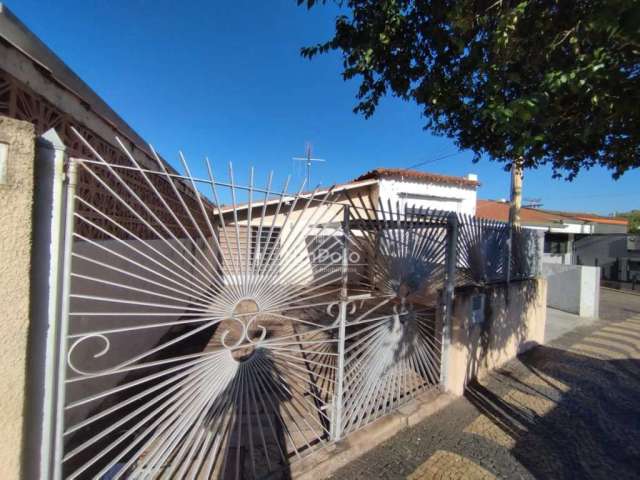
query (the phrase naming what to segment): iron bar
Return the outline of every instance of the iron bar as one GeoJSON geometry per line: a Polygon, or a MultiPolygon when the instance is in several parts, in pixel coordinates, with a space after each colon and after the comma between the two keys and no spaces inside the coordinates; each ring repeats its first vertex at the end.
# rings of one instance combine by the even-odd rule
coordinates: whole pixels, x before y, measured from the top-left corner
{"type": "Polygon", "coordinates": [[[448,218],[446,243],[447,241],[445,286],[443,290],[443,313],[441,363],[441,369],[440,373],[442,385],[447,386],[449,364],[448,359],[451,343],[451,329],[454,298],[457,257],[458,231],[459,226],[457,214],[450,214],[448,218]]]}
{"type": "Polygon", "coordinates": [[[335,442],[341,438],[343,425],[342,421],[343,407],[344,382],[345,366],[345,344],[347,313],[348,297],[349,243],[350,231],[349,227],[350,213],[349,206],[344,206],[343,211],[343,227],[342,225],[343,243],[341,261],[341,286],[338,325],[338,361],[336,387],[336,391],[333,403],[333,420],[331,426],[331,437],[335,442]]]}

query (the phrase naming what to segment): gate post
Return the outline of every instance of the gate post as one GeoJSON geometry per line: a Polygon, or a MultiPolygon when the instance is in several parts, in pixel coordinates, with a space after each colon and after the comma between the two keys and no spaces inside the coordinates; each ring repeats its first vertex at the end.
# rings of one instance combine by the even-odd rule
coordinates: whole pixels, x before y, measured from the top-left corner
{"type": "Polygon", "coordinates": [[[29,460],[24,465],[24,478],[51,479],[52,456],[55,426],[54,422],[57,362],[57,336],[60,302],[60,293],[64,224],[64,169],[67,162],[66,147],[54,129],[50,129],[37,139],[35,178],[31,284],[31,327],[29,335],[30,349],[28,362],[29,376],[27,387],[26,439],[25,448],[29,460]]]}
{"type": "Polygon", "coordinates": [[[443,314],[442,337],[441,368],[440,375],[441,385],[446,387],[448,376],[448,359],[451,341],[451,332],[452,314],[455,285],[459,221],[456,213],[450,213],[447,219],[446,247],[445,260],[445,279],[443,293],[443,314]]]}
{"type": "Polygon", "coordinates": [[[508,224],[508,235],[507,239],[506,260],[506,277],[505,279],[507,286],[510,284],[512,275],[512,260],[513,238],[514,228],[512,224],[508,224]]]}
{"type": "Polygon", "coordinates": [[[75,206],[75,196],[77,181],[77,162],[70,158],[67,175],[65,206],[65,220],[62,281],[62,295],[59,321],[58,340],[58,356],[55,413],[55,434],[53,458],[54,462],[52,479],[57,480],[62,479],[62,462],[64,446],[63,436],[64,432],[64,418],[65,390],[67,341],[71,279],[71,270],[75,206]]]}
{"type": "Polygon", "coordinates": [[[506,287],[506,292],[505,297],[506,305],[509,306],[510,302],[510,286],[512,278],[513,273],[512,268],[513,246],[514,230],[514,226],[509,222],[508,227],[509,230],[507,239],[506,260],[506,273],[505,277],[506,287]]]}
{"type": "Polygon", "coordinates": [[[346,321],[348,301],[348,260],[349,250],[348,245],[350,237],[349,217],[350,215],[349,206],[345,206],[343,213],[343,241],[341,263],[341,287],[339,308],[338,327],[338,351],[335,393],[333,399],[332,418],[330,434],[332,442],[340,439],[342,434],[342,423],[344,382],[346,321]]]}

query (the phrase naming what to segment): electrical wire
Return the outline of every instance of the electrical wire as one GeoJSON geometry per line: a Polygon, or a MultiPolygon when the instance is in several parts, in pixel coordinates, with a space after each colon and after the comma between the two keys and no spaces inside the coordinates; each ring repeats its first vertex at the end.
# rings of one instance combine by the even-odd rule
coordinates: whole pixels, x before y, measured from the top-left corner
{"type": "Polygon", "coordinates": [[[462,154],[463,153],[465,153],[461,151],[454,151],[456,152],[451,152],[432,159],[431,159],[421,162],[415,164],[407,167],[405,168],[412,169],[428,164],[434,163],[441,160],[462,154]]]}

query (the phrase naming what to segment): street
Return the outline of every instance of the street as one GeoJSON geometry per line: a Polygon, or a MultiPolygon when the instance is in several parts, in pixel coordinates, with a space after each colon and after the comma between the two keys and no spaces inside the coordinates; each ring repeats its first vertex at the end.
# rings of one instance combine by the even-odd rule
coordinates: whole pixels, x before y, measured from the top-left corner
{"type": "Polygon", "coordinates": [[[615,479],[640,478],[640,296],[602,289],[600,320],[581,326],[546,345],[537,347],[483,379],[470,385],[465,395],[416,426],[402,432],[335,473],[331,478],[340,479],[406,478],[412,480],[441,479],[546,478],[615,479]]]}

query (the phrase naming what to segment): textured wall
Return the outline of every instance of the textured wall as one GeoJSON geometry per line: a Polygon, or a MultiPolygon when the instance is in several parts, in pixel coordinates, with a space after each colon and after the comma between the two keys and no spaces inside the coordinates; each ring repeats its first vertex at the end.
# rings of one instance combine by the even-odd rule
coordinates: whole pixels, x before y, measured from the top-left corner
{"type": "Polygon", "coordinates": [[[505,284],[490,285],[484,288],[464,288],[456,290],[451,333],[451,346],[448,358],[448,373],[445,387],[447,391],[457,395],[462,395],[466,384],[473,379],[501,366],[521,353],[534,346],[543,343],[546,318],[546,304],[547,284],[545,279],[540,278],[510,283],[509,287],[505,284]],[[485,321],[475,323],[471,317],[473,297],[484,294],[484,308],[482,312],[485,321]]]}
{"type": "Polygon", "coordinates": [[[0,116],[0,142],[8,143],[7,183],[0,185],[0,317],[2,321],[2,333],[0,337],[0,354],[3,388],[0,397],[0,416],[2,428],[0,438],[0,479],[20,478],[20,472],[23,430],[23,420],[27,341],[29,318],[30,267],[32,232],[32,212],[35,146],[34,129],[32,124],[0,116]]]}

